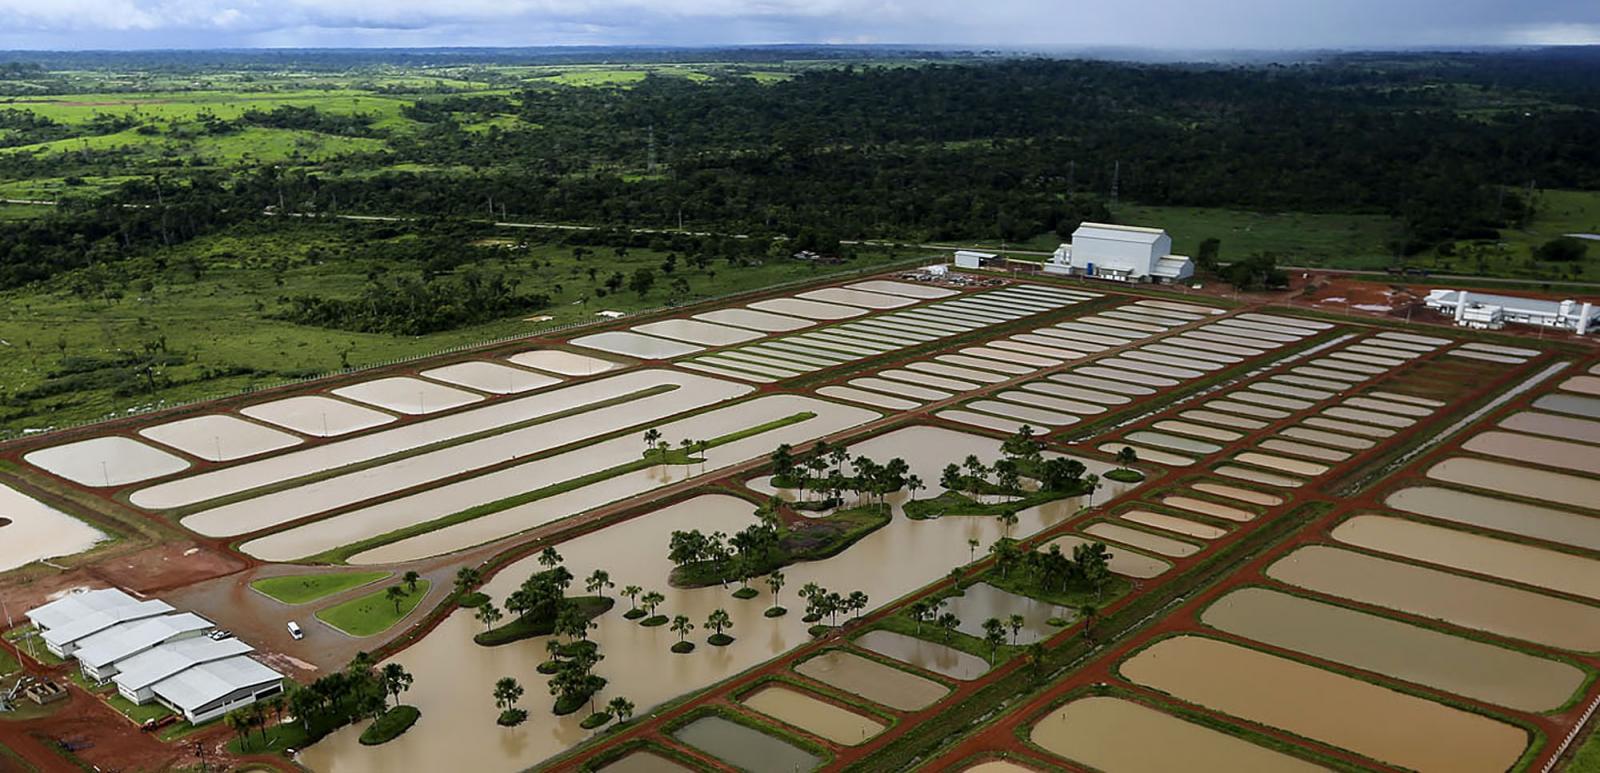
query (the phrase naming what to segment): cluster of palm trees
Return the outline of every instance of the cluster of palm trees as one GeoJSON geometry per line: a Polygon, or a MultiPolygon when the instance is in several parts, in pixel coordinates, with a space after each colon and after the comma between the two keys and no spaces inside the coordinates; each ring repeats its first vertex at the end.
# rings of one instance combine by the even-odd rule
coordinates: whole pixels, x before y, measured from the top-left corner
{"type": "Polygon", "coordinates": [[[280,724],[287,709],[299,719],[306,734],[315,737],[319,728],[324,732],[365,716],[380,717],[391,708],[390,699],[398,707],[400,695],[411,688],[414,678],[401,664],[390,662],[379,668],[366,652],[358,653],[346,669],[329,673],[302,687],[291,685],[285,694],[230,711],[225,717],[225,723],[239,735],[242,747],[248,748],[248,735],[252,729],[259,729],[264,744],[266,740],[267,714],[272,713],[280,724]]]}
{"type": "Polygon", "coordinates": [[[881,504],[886,495],[904,488],[910,490],[913,495],[926,487],[920,477],[909,472],[909,464],[899,456],[881,464],[863,454],[851,457],[846,446],[818,440],[804,458],[797,457],[790,444],[782,444],[770,454],[774,479],[782,486],[798,489],[804,502],[807,491],[815,491],[823,495],[823,505],[842,503],[843,492],[850,491],[860,502],[864,496],[881,504]],[[850,464],[853,474],[845,475],[845,464],[850,464]]]}
{"type": "MultiPolygon", "coordinates": [[[[525,693],[525,689],[514,676],[505,676],[497,680],[493,688],[492,694],[496,707],[501,710],[499,724],[510,726],[519,724],[526,719],[527,712],[517,706],[525,693]]],[[[606,705],[604,712],[594,712],[604,717],[604,722],[612,721],[625,722],[633,716],[635,711],[635,704],[624,696],[613,696],[606,705]]]]}
{"type": "MultiPolygon", "coordinates": [[[[659,429],[651,427],[643,434],[642,439],[645,446],[645,454],[647,458],[654,455],[659,463],[665,463],[672,446],[665,439],[659,429]]],[[[678,446],[685,455],[699,455],[702,466],[705,462],[704,453],[709,446],[710,441],[685,438],[678,441],[678,446]]]]}
{"type": "Polygon", "coordinates": [[[418,584],[422,576],[415,570],[405,572],[402,581],[405,587],[400,584],[391,585],[385,589],[385,598],[394,604],[396,616],[400,613],[401,603],[410,595],[416,593],[418,584]]]}
{"type": "Polygon", "coordinates": [[[844,594],[830,591],[814,582],[804,584],[798,594],[807,601],[805,621],[815,623],[825,617],[829,618],[829,625],[837,625],[837,615],[841,613],[849,614],[853,613],[858,620],[861,612],[868,606],[869,597],[865,592],[857,590],[844,594]]]}

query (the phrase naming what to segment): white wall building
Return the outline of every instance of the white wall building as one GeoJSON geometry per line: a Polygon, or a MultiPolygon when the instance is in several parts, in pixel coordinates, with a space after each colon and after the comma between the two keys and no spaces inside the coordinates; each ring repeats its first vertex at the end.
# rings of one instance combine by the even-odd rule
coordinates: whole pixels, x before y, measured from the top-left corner
{"type": "Polygon", "coordinates": [[[120,623],[82,640],[74,654],[85,677],[94,682],[103,682],[118,674],[121,661],[162,644],[199,636],[214,625],[208,620],[193,613],[185,612],[120,623]]]}
{"type": "Polygon", "coordinates": [[[283,690],[283,675],[249,657],[250,645],[231,639],[215,641],[201,635],[213,627],[211,622],[193,613],[179,612],[161,600],[142,601],[116,588],[72,594],[35,608],[25,615],[41,632],[48,648],[59,656],[76,658],[85,676],[94,681],[115,680],[120,695],[140,705],[156,699],[196,725],[283,690]]]}
{"type": "Polygon", "coordinates": [[[82,640],[121,623],[148,618],[173,612],[173,607],[159,600],[142,601],[118,589],[103,589],[68,595],[31,610],[24,615],[38,628],[48,650],[59,657],[72,657],[82,640]]]}
{"type": "Polygon", "coordinates": [[[217,640],[200,636],[157,646],[118,663],[119,673],[112,679],[121,695],[133,703],[142,705],[154,699],[154,685],[194,666],[248,653],[254,650],[249,644],[235,638],[217,640]]]}
{"type": "Polygon", "coordinates": [[[1002,262],[998,254],[971,250],[959,250],[954,253],[954,263],[959,268],[968,268],[975,269],[988,267],[1002,262]]]}
{"type": "Polygon", "coordinates": [[[1062,244],[1044,265],[1043,270],[1048,273],[1099,278],[1115,281],[1172,283],[1186,280],[1194,275],[1194,263],[1188,257],[1172,254],[1171,237],[1162,229],[1084,222],[1074,231],[1071,244],[1062,244]]]}
{"type": "Polygon", "coordinates": [[[1600,314],[1590,302],[1579,302],[1571,300],[1555,301],[1443,289],[1434,289],[1424,300],[1424,305],[1428,308],[1450,315],[1457,325],[1481,329],[1499,329],[1508,323],[1522,324],[1562,329],[1585,335],[1600,325],[1600,314]]]}

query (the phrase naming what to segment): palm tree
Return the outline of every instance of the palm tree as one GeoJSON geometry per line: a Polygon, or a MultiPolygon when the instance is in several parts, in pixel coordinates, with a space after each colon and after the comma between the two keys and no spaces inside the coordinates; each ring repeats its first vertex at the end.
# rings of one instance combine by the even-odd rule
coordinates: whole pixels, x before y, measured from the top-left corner
{"type": "Polygon", "coordinates": [[[969,564],[975,562],[975,551],[981,544],[979,539],[975,538],[969,538],[967,541],[969,548],[969,564]]]}
{"type": "Polygon", "coordinates": [[[1100,478],[1097,474],[1092,473],[1085,476],[1082,480],[1084,486],[1088,489],[1090,498],[1089,503],[1091,507],[1093,506],[1095,494],[1101,485],[1100,478]]]}
{"type": "Polygon", "coordinates": [[[674,617],[670,624],[669,629],[678,634],[681,643],[685,638],[695,627],[694,625],[686,615],[679,614],[674,617]]]}
{"type": "Polygon", "coordinates": [[[398,707],[400,694],[409,689],[415,678],[403,668],[400,664],[392,662],[384,665],[380,673],[380,679],[386,695],[392,695],[398,707]]]}
{"type": "Polygon", "coordinates": [[[646,450],[646,454],[655,449],[662,436],[660,431],[655,428],[650,428],[643,434],[643,440],[646,450]]]}
{"type": "Polygon", "coordinates": [[[1084,627],[1082,632],[1085,639],[1092,640],[1092,632],[1094,624],[1098,614],[1098,609],[1093,603],[1085,603],[1080,608],[1079,612],[1080,616],[1084,621],[1084,627]]]}
{"type": "Polygon", "coordinates": [[[499,679],[494,686],[493,695],[497,707],[504,711],[511,710],[520,699],[525,691],[515,678],[507,676],[499,679]]]}
{"type": "Polygon", "coordinates": [[[560,554],[552,547],[546,547],[539,555],[537,560],[539,564],[549,570],[562,563],[563,560],[560,554]]]}
{"type": "Polygon", "coordinates": [[[909,490],[911,500],[915,502],[918,491],[925,489],[926,486],[923,480],[917,474],[912,474],[906,477],[905,486],[909,490]]]}
{"type": "Polygon", "coordinates": [[[251,722],[245,709],[241,708],[227,712],[225,716],[225,724],[236,733],[240,741],[241,749],[248,750],[249,738],[249,731],[251,727],[251,722]]]}
{"type": "Polygon", "coordinates": [[[478,623],[482,623],[486,631],[494,631],[494,624],[499,623],[504,616],[498,608],[494,608],[494,602],[483,602],[482,607],[478,607],[478,611],[474,616],[478,619],[478,623]]]}
{"type": "Polygon", "coordinates": [[[859,620],[860,614],[867,606],[869,599],[867,594],[859,590],[850,592],[847,599],[848,606],[854,613],[855,619],[859,620]]]}
{"type": "Polygon", "coordinates": [[[641,603],[646,610],[649,616],[653,617],[658,606],[666,600],[663,594],[652,590],[644,593],[641,597],[641,603]]]}
{"type": "Polygon", "coordinates": [[[601,598],[605,598],[605,588],[615,588],[615,583],[611,581],[609,573],[605,570],[596,568],[586,580],[586,590],[591,593],[597,593],[601,598]]]}
{"type": "Polygon", "coordinates": [[[643,591],[641,587],[636,585],[626,585],[622,591],[622,595],[630,599],[630,610],[637,608],[637,598],[643,591]]]}
{"type": "Polygon", "coordinates": [[[985,620],[982,626],[985,633],[984,639],[991,649],[991,666],[994,665],[998,647],[1005,643],[1005,625],[997,618],[990,618],[985,620]]]}
{"type": "Polygon", "coordinates": [[[607,710],[616,720],[619,724],[626,721],[633,715],[635,707],[633,703],[624,697],[620,696],[616,696],[611,699],[607,705],[607,710]]]}
{"type": "Polygon", "coordinates": [[[417,585],[422,576],[415,570],[408,570],[403,577],[403,581],[411,593],[416,593],[417,585]]]}
{"type": "Polygon", "coordinates": [[[385,598],[393,603],[397,616],[400,612],[400,605],[407,595],[403,588],[399,585],[392,585],[385,589],[385,598]]]}
{"type": "Polygon", "coordinates": [[[960,626],[960,620],[954,613],[948,612],[943,612],[937,619],[937,624],[944,632],[944,640],[948,642],[952,634],[960,626]]]}
{"type": "Polygon", "coordinates": [[[1008,509],[997,514],[997,518],[1002,525],[1004,534],[1008,539],[1010,530],[1019,520],[1018,514],[1008,509]]]}
{"type": "Polygon", "coordinates": [[[1019,614],[1013,614],[1009,616],[1008,621],[1012,636],[1012,644],[1016,645],[1020,631],[1025,625],[1025,618],[1019,614]]]}
{"type": "Polygon", "coordinates": [[[464,594],[470,591],[482,582],[482,572],[476,568],[463,566],[459,568],[456,574],[455,584],[458,592],[464,594]]]}
{"type": "Polygon", "coordinates": [[[710,613],[704,627],[714,630],[715,634],[713,638],[720,637],[724,629],[733,627],[733,623],[728,613],[723,609],[719,608],[710,613]]]}
{"type": "Polygon", "coordinates": [[[778,607],[778,595],[780,591],[784,586],[786,579],[782,572],[774,570],[766,579],[766,584],[772,597],[772,607],[778,607]]]}

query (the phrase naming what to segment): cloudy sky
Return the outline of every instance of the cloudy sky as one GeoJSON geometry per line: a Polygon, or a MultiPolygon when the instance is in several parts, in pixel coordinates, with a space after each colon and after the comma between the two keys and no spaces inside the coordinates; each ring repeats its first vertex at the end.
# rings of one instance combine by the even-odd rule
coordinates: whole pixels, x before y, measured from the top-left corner
{"type": "Polygon", "coordinates": [[[602,44],[906,43],[1020,47],[1129,46],[1188,50],[1226,48],[1278,49],[1600,43],[1600,0],[0,0],[0,48],[56,49],[317,46],[512,46],[602,44]]]}

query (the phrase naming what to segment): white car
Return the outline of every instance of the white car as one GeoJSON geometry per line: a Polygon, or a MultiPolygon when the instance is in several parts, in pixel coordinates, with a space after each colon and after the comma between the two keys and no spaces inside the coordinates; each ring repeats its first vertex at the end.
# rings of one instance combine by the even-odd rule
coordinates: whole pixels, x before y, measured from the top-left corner
{"type": "Polygon", "coordinates": [[[300,640],[304,638],[304,633],[300,626],[295,621],[288,621],[286,627],[293,639],[300,640]]]}

